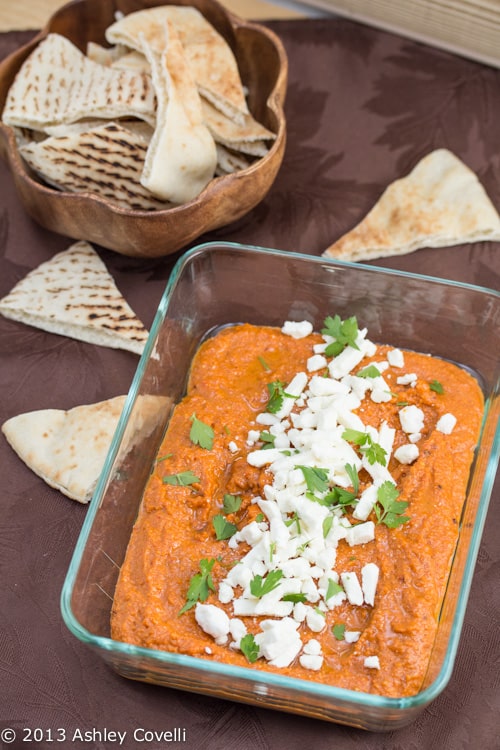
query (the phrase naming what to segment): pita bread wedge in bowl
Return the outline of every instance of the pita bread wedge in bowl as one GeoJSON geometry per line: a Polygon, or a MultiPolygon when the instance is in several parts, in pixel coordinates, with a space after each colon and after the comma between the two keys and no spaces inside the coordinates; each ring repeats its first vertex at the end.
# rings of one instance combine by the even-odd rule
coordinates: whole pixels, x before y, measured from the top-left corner
{"type": "Polygon", "coordinates": [[[285,152],[286,126],[283,110],[288,68],[284,47],[276,35],[261,25],[238,18],[215,0],[167,2],[160,0],[76,0],[57,10],[39,36],[0,63],[0,153],[8,162],[20,200],[29,215],[42,226],[76,240],[83,239],[131,257],[162,257],[182,249],[205,233],[237,221],[263,200],[272,186],[285,152]],[[34,59],[47,96],[36,96],[28,75],[34,59]],[[78,96],[57,107],[66,78],[74,82],[78,96]],[[98,162],[104,141],[110,141],[114,158],[98,162]],[[61,55],[71,60],[64,76],[54,74],[54,68],[61,69],[61,55]],[[218,160],[227,149],[233,167],[229,172],[218,160]],[[124,140],[126,150],[115,157],[114,150],[124,140]],[[90,83],[91,96],[82,81],[90,83]],[[115,192],[116,171],[120,182],[115,192]]]}

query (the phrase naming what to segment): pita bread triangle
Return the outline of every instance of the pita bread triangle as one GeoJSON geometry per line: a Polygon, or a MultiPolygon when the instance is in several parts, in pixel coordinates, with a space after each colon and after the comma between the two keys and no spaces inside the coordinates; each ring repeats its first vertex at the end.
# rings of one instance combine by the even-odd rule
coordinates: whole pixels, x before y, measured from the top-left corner
{"type": "Polygon", "coordinates": [[[162,28],[167,20],[174,24],[177,30],[193,75],[201,93],[219,109],[238,122],[242,121],[248,109],[236,59],[229,45],[226,41],[195,7],[177,5],[148,8],[128,14],[107,28],[105,34],[107,41],[112,44],[122,44],[142,52],[142,38],[157,53],[163,52],[163,35],[162,28]]]}
{"type": "Polygon", "coordinates": [[[2,426],[2,431],[11,446],[25,464],[48,484],[74,500],[84,503],[89,501],[102,468],[125,401],[126,396],[120,396],[94,404],[78,406],[66,411],[58,409],[44,409],[15,416],[6,421],[2,426]]]}
{"type": "Polygon", "coordinates": [[[154,127],[156,116],[156,100],[150,77],[142,72],[119,70],[96,63],[85,55],[64,36],[52,32],[42,40],[22,65],[9,89],[2,117],[4,124],[42,130],[47,126],[73,122],[88,117],[112,118],[135,116],[148,122],[154,127]]]}
{"type": "Polygon", "coordinates": [[[388,186],[376,204],[361,222],[324,251],[323,256],[343,260],[360,261],[389,256],[406,254],[423,247],[433,248],[489,240],[500,240],[500,217],[474,172],[447,149],[438,149],[425,156],[407,176],[397,180],[388,186]]]}
{"type": "Polygon", "coordinates": [[[80,240],[33,270],[12,289],[0,302],[0,311],[5,317],[55,333],[98,345],[124,349],[141,355],[149,333],[121,295],[106,267],[90,244],[80,240]]]}

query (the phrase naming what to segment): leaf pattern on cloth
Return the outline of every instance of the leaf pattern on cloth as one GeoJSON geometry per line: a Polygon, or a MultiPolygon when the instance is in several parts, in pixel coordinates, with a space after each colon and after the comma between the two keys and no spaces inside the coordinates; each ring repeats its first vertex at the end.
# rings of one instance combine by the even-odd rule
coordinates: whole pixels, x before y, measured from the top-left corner
{"type": "MultiPolygon", "coordinates": [[[[500,558],[498,550],[500,482],[495,485],[454,672],[446,690],[406,729],[378,734],[270,710],[231,702],[130,681],[117,675],[63,626],[58,597],[85,514],[85,507],[68,500],[33,475],[0,437],[1,494],[0,563],[0,727],[65,727],[67,731],[109,728],[126,732],[125,750],[160,747],[135,741],[132,734],[138,726],[151,730],[186,729],[185,750],[332,750],[469,750],[473,746],[491,750],[498,747],[499,659],[500,558]]],[[[493,202],[500,209],[500,155],[498,127],[500,120],[500,71],[348,20],[273,21],[268,24],[281,38],[289,56],[289,83],[286,104],[288,135],[284,163],[268,196],[247,216],[192,243],[221,239],[318,254],[365,215],[389,182],[406,173],[423,156],[436,147],[448,147],[476,172],[493,202]]],[[[30,408],[67,407],[110,397],[127,391],[138,361],[133,355],[65,339],[0,318],[0,421],[30,408]]],[[[4,296],[26,272],[71,243],[35,224],[18,201],[7,165],[0,161],[0,296],[4,296]]],[[[426,249],[395,259],[382,259],[376,264],[500,288],[500,244],[478,243],[454,248],[426,249]]],[[[166,259],[141,261],[122,257],[97,247],[121,291],[145,324],[150,325],[172,268],[180,253],[166,259]]],[[[30,39],[31,32],[0,34],[0,59],[30,39]]],[[[106,744],[98,741],[84,746],[101,750],[106,744]]],[[[57,747],[78,747],[68,742],[57,747]]]]}

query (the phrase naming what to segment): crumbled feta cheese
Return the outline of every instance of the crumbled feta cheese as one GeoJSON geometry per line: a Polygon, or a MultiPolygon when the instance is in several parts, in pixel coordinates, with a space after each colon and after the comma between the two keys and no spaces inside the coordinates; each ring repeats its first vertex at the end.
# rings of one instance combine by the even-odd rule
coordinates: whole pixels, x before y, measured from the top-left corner
{"type": "Polygon", "coordinates": [[[311,638],[304,646],[303,651],[304,653],[314,655],[318,655],[322,653],[321,645],[319,641],[315,638],[311,638]]]}
{"type": "Polygon", "coordinates": [[[327,365],[327,361],[325,357],[321,354],[315,354],[308,358],[307,363],[307,368],[309,372],[314,372],[326,367],[327,365]]]}
{"type": "Polygon", "coordinates": [[[361,632],[359,631],[346,631],[348,630],[344,631],[344,640],[348,643],[353,643],[358,641],[361,634],[361,632]]]}
{"type": "Polygon", "coordinates": [[[399,417],[402,429],[407,433],[412,433],[421,432],[424,425],[424,412],[418,407],[414,405],[408,405],[403,407],[399,411],[399,417]]]}
{"type": "Polygon", "coordinates": [[[215,605],[207,604],[202,604],[198,602],[195,609],[195,618],[198,624],[207,634],[212,636],[219,645],[226,643],[228,634],[230,630],[230,621],[225,611],[215,605]]]}
{"type": "Polygon", "coordinates": [[[380,669],[380,666],[379,657],[374,655],[375,656],[369,656],[364,659],[364,666],[368,668],[380,669]]]}
{"type": "Polygon", "coordinates": [[[371,541],[375,538],[375,524],[371,521],[367,521],[361,524],[357,524],[348,529],[346,535],[346,540],[350,546],[367,543],[371,541]]]}
{"type": "Polygon", "coordinates": [[[234,441],[230,441],[228,445],[229,449],[232,453],[236,453],[238,451],[238,447],[236,443],[234,441]]]}
{"type": "Polygon", "coordinates": [[[355,605],[362,605],[364,600],[363,593],[359,581],[355,572],[345,572],[341,574],[341,581],[349,602],[355,605]]]}
{"type": "Polygon", "coordinates": [[[325,627],[326,622],[324,614],[320,613],[315,609],[309,606],[306,616],[306,622],[310,630],[314,632],[321,632],[325,627]]]}
{"type": "Polygon", "coordinates": [[[284,325],[282,326],[281,331],[285,334],[297,339],[303,338],[311,334],[313,330],[313,326],[311,322],[305,320],[300,322],[292,321],[285,321],[284,325]]]}
{"type": "Polygon", "coordinates": [[[444,434],[451,434],[456,424],[457,420],[455,416],[450,413],[446,413],[440,417],[436,425],[436,429],[444,434]]]}
{"type": "Polygon", "coordinates": [[[289,666],[298,655],[302,648],[302,640],[297,632],[298,624],[293,618],[286,617],[279,620],[265,620],[260,623],[262,632],[255,634],[255,641],[259,647],[259,651],[272,665],[280,668],[289,666]]]}
{"type": "Polygon", "coordinates": [[[323,656],[314,654],[302,654],[299,658],[299,662],[303,668],[315,671],[319,671],[321,669],[323,662],[323,656]]]}
{"type": "Polygon", "coordinates": [[[362,575],[362,589],[365,603],[373,607],[375,598],[379,575],[379,567],[374,563],[368,563],[363,566],[361,573],[362,575]]]}
{"type": "Polygon", "coordinates": [[[404,357],[403,352],[399,349],[396,348],[391,350],[387,354],[387,360],[391,366],[400,368],[404,366],[404,357]]]}
{"type": "Polygon", "coordinates": [[[400,463],[405,464],[411,464],[418,458],[419,454],[419,449],[417,445],[413,443],[402,444],[394,453],[394,456],[400,463]]]}
{"type": "Polygon", "coordinates": [[[396,381],[398,385],[410,385],[411,387],[415,387],[418,379],[416,373],[409,373],[404,375],[397,377],[396,381]]]}

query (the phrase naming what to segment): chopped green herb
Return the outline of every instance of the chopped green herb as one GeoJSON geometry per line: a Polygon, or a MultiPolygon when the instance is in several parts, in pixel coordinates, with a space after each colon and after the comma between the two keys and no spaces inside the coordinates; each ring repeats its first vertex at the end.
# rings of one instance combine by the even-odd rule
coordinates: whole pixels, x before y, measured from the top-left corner
{"type": "Polygon", "coordinates": [[[262,448],[263,450],[266,449],[274,448],[275,436],[268,431],[264,431],[260,433],[259,439],[263,443],[262,448]]]}
{"type": "Polygon", "coordinates": [[[286,601],[296,603],[302,603],[307,601],[307,598],[305,594],[299,593],[288,593],[290,594],[286,594],[282,597],[282,601],[286,601]]]}
{"type": "Polygon", "coordinates": [[[373,365],[369,365],[356,373],[356,377],[367,378],[372,378],[379,377],[381,374],[376,366],[372,364],[373,365]]]}
{"type": "Polygon", "coordinates": [[[250,663],[254,663],[258,659],[259,655],[259,648],[256,642],[254,637],[252,633],[248,633],[240,639],[240,648],[242,652],[247,659],[250,663]]]}
{"type": "Polygon", "coordinates": [[[328,488],[328,470],[316,467],[311,467],[300,465],[294,467],[301,470],[303,474],[309,491],[313,493],[316,492],[326,492],[328,488]]]}
{"type": "Polygon", "coordinates": [[[271,368],[262,356],[258,356],[258,360],[265,371],[269,371],[272,369],[271,368]]]}
{"type": "Polygon", "coordinates": [[[162,479],[163,483],[171,485],[180,486],[187,486],[196,483],[200,483],[200,478],[195,475],[192,471],[189,470],[187,471],[165,476],[162,479]]]}
{"type": "Polygon", "coordinates": [[[433,379],[430,383],[429,385],[430,389],[431,390],[439,394],[443,394],[444,392],[444,388],[442,384],[437,380],[433,379]]]}
{"type": "Polygon", "coordinates": [[[215,586],[214,586],[211,574],[215,559],[207,559],[205,558],[200,561],[200,572],[196,574],[191,578],[186,598],[186,603],[179,612],[180,615],[187,611],[195,605],[197,601],[205,602],[209,595],[210,590],[215,591],[215,586]]]}
{"type": "Polygon", "coordinates": [[[343,587],[332,579],[328,578],[328,585],[325,600],[327,600],[330,598],[343,591],[343,587]]]}
{"type": "Polygon", "coordinates": [[[219,541],[229,539],[235,534],[237,530],[237,526],[227,521],[227,520],[222,514],[218,514],[213,517],[212,522],[216,535],[216,539],[219,541]]]}
{"type": "Polygon", "coordinates": [[[300,519],[296,510],[293,514],[285,523],[286,526],[289,527],[294,523],[296,523],[297,531],[298,534],[302,533],[301,532],[300,519]]]}
{"type": "Polygon", "coordinates": [[[283,404],[284,396],[284,388],[283,384],[279,381],[275,381],[267,384],[267,388],[269,393],[269,399],[265,410],[273,414],[277,413],[281,408],[283,404]]]}
{"type": "Polygon", "coordinates": [[[385,449],[379,444],[375,442],[369,433],[350,428],[348,428],[343,431],[342,438],[359,446],[362,450],[370,464],[379,463],[385,466],[387,453],[385,449]]]}
{"type": "Polygon", "coordinates": [[[325,352],[326,356],[337,356],[346,346],[350,346],[356,349],[360,349],[355,342],[359,332],[357,321],[354,316],[342,321],[338,314],[333,317],[329,316],[325,319],[323,328],[321,334],[331,336],[336,340],[327,346],[325,352]]]}
{"type": "Polygon", "coordinates": [[[211,426],[198,419],[194,413],[191,418],[192,424],[190,431],[190,439],[194,445],[198,445],[204,449],[211,450],[213,445],[214,432],[211,426]]]}
{"type": "Polygon", "coordinates": [[[157,458],[155,462],[159,463],[173,456],[173,453],[168,453],[157,458]]]}
{"type": "Polygon", "coordinates": [[[314,611],[318,614],[325,618],[326,616],[325,612],[318,607],[314,607],[314,611]]]}
{"type": "Polygon", "coordinates": [[[255,575],[253,579],[250,582],[250,591],[253,596],[259,598],[272,591],[278,586],[279,582],[283,576],[282,570],[278,569],[269,572],[264,580],[261,575],[255,575]]]}
{"type": "Polygon", "coordinates": [[[235,513],[239,510],[243,499],[239,496],[230,494],[225,494],[223,500],[223,509],[226,514],[230,514],[235,513]]]}
{"type": "Polygon", "coordinates": [[[337,640],[343,640],[346,627],[345,624],[337,623],[332,628],[332,632],[334,636],[337,640]]]}
{"type": "Polygon", "coordinates": [[[322,524],[323,534],[323,538],[327,537],[332,527],[333,523],[333,515],[327,515],[324,519],[322,524]]]}
{"type": "Polygon", "coordinates": [[[377,502],[374,508],[378,523],[383,523],[389,528],[396,528],[410,520],[408,516],[402,515],[408,506],[408,502],[398,501],[399,492],[393,483],[389,479],[381,484],[377,491],[377,502]]]}
{"type": "Polygon", "coordinates": [[[352,484],[354,494],[357,495],[359,490],[359,478],[357,470],[355,465],[347,464],[346,463],[345,468],[346,472],[352,484]]]}
{"type": "Polygon", "coordinates": [[[265,517],[263,513],[260,513],[256,516],[255,521],[258,523],[265,521],[265,517]]]}

